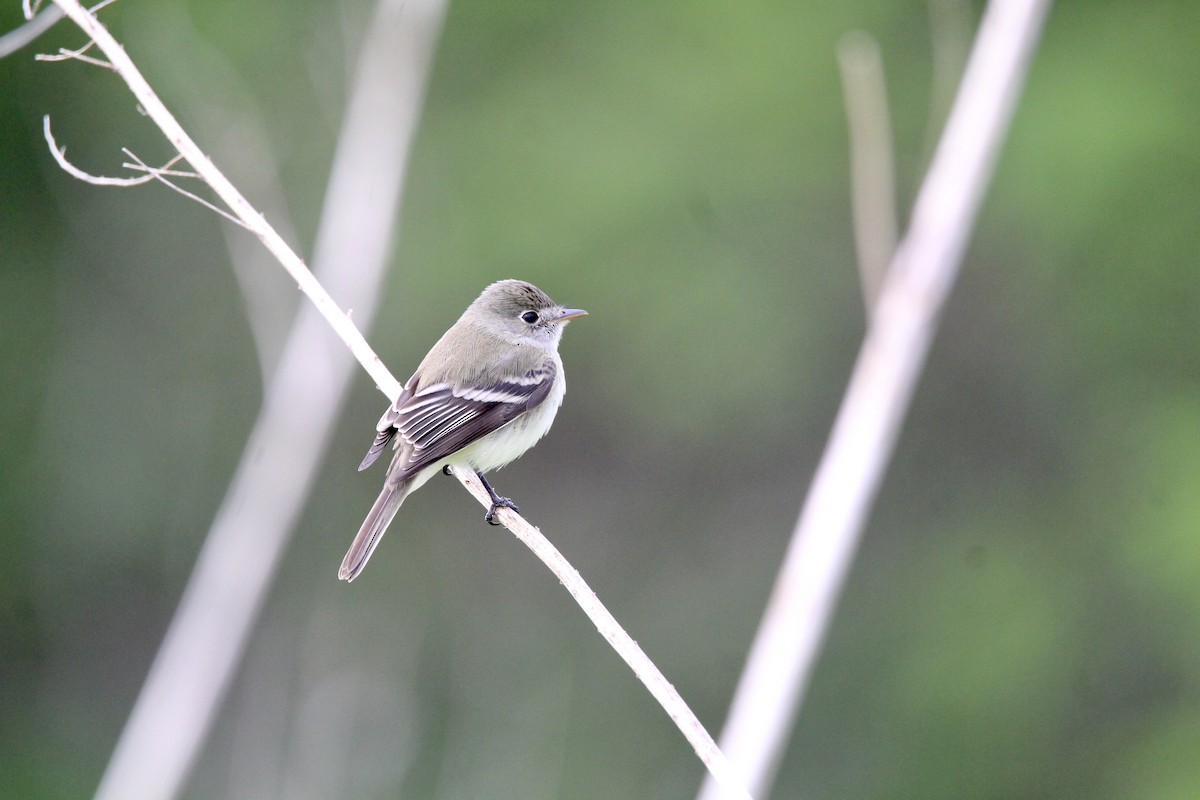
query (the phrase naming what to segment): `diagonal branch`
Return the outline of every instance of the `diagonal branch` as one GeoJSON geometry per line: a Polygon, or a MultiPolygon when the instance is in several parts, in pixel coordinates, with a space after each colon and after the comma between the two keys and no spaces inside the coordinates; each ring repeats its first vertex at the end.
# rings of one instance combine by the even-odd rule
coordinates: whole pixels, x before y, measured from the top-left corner
{"type": "MultiPolygon", "coordinates": [[[[495,517],[531,550],[556,576],[596,626],[599,632],[626,662],[679,728],[708,769],[711,778],[729,798],[751,800],[721,750],[673,686],[598,599],[579,573],[539,530],[510,508],[502,507],[496,510],[495,517]]],[[[486,509],[492,507],[491,497],[473,470],[451,465],[450,470],[486,509]]]]}
{"type": "MultiPolygon", "coordinates": [[[[963,80],[940,143],[917,198],[910,227],[890,265],[840,409],[738,685],[722,735],[722,745],[755,795],[767,795],[869,512],[927,354],[941,309],[955,279],[1050,0],[992,0],[987,7],[963,80]]],[[[699,792],[702,800],[720,797],[719,788],[708,780],[699,792]]]]}
{"type": "Polygon", "coordinates": [[[300,258],[202,151],[178,122],[150,86],[126,52],[101,23],[75,0],[55,0],[56,4],[89,36],[109,59],[114,69],[126,83],[144,111],[160,128],[168,140],[240,220],[280,262],[383,392],[391,398],[399,393],[400,385],[384,366],[357,329],[337,306],[322,285],[316,280],[300,258]]]}
{"type": "MultiPolygon", "coordinates": [[[[327,321],[305,303],[297,316],[272,375],[265,381],[263,405],[224,500],[212,524],[179,605],[98,788],[96,798],[166,800],[179,795],[237,669],[280,560],[310,492],[353,375],[352,363],[329,335],[327,321]]],[[[381,2],[363,49],[339,139],[313,259],[323,282],[342,299],[353,303],[365,325],[371,321],[386,271],[407,152],[415,132],[425,81],[444,8],[443,0],[408,0],[401,12],[392,0],[381,2]]],[[[252,226],[267,227],[260,214],[244,220],[252,226]]]]}
{"type": "MultiPolygon", "coordinates": [[[[312,473],[287,482],[277,478],[295,454],[282,454],[278,440],[303,438],[317,448],[328,431],[314,431],[313,418],[305,414],[306,437],[272,436],[278,425],[294,431],[295,397],[303,397],[308,405],[327,382],[296,343],[294,334],[264,401],[264,409],[168,634],[99,789],[97,798],[171,798],[178,792],[237,663],[302,498],[312,473]],[[249,487],[285,487],[286,498],[268,492],[256,499],[249,487]],[[247,548],[247,542],[264,543],[263,527],[271,532],[264,552],[247,548]]],[[[352,324],[286,243],[201,151],[173,117],[108,31],[74,0],[55,0],[106,54],[152,120],[237,217],[276,256],[388,397],[396,397],[400,387],[352,324]]],[[[749,800],[714,741],[677,693],[561,555],[534,527],[513,512],[500,515],[501,521],[540,556],[667,711],[715,779],[732,796],[749,800]]],[[[327,195],[327,206],[350,201],[357,188],[334,177],[327,195]]],[[[376,138],[390,133],[367,127],[356,150],[375,153],[376,138]]],[[[315,261],[320,265],[341,258],[342,251],[318,244],[315,261]]],[[[482,490],[470,472],[456,475],[470,491],[482,490]]],[[[312,335],[313,315],[303,313],[297,327],[312,335]]]]}
{"type": "Polygon", "coordinates": [[[28,7],[27,21],[19,27],[0,36],[0,58],[4,58],[29,44],[51,28],[58,21],[62,19],[64,15],[61,9],[55,6],[51,6],[35,14],[33,7],[28,7]]]}

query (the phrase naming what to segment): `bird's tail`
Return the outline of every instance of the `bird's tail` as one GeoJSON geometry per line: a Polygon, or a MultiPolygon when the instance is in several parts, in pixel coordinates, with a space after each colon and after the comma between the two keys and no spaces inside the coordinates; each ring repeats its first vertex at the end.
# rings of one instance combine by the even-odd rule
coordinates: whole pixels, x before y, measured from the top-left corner
{"type": "Polygon", "coordinates": [[[412,487],[411,479],[394,483],[389,480],[385,485],[359,530],[343,560],[339,572],[339,578],[348,582],[352,581],[360,574],[412,487]]]}

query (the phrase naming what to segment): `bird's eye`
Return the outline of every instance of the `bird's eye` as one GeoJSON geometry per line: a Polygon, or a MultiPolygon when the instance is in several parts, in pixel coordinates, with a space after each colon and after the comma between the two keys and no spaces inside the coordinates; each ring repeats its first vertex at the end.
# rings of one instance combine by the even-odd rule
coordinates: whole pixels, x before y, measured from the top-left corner
{"type": "Polygon", "coordinates": [[[521,316],[522,320],[529,324],[534,324],[539,320],[539,316],[536,312],[532,311],[525,311],[521,316]]]}

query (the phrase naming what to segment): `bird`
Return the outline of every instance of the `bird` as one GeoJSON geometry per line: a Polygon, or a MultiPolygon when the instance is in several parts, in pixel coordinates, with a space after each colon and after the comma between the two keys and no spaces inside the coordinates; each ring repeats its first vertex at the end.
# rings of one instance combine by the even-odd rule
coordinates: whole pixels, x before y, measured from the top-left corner
{"type": "Polygon", "coordinates": [[[509,279],[490,284],[431,349],[378,422],[374,439],[358,468],[365,471],[390,445],[395,451],[382,489],[340,565],[339,578],[348,582],[358,578],[405,499],[440,470],[449,474],[449,466],[466,466],[479,476],[492,501],[484,520],[494,525],[496,510],[503,507],[519,510],[510,498],[498,496],[484,474],[503,467],[527,451],[548,432],[563,401],[567,385],[558,348],[566,323],[587,314],[586,310],[562,307],[532,283],[509,279]]]}

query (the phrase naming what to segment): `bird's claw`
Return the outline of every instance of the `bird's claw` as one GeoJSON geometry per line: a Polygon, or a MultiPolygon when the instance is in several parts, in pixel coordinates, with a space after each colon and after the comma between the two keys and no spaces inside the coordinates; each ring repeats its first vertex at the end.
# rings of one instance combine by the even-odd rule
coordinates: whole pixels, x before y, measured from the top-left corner
{"type": "Polygon", "coordinates": [[[488,512],[485,516],[485,521],[489,524],[495,526],[501,525],[495,519],[495,515],[497,510],[502,507],[511,509],[515,512],[519,513],[519,508],[510,498],[504,497],[497,497],[492,504],[488,512]]]}

